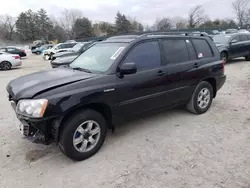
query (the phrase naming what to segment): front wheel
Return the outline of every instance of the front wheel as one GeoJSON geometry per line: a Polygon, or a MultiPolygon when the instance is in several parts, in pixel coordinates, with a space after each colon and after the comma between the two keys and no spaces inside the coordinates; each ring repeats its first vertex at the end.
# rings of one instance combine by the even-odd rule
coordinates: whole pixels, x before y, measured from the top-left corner
{"type": "Polygon", "coordinates": [[[220,56],[221,60],[222,60],[226,63],[228,60],[228,54],[225,52],[221,52],[220,56]]]}
{"type": "Polygon", "coordinates": [[[250,53],[249,55],[245,57],[246,61],[250,61],[250,53]]]}
{"type": "Polygon", "coordinates": [[[202,114],[206,112],[210,107],[213,99],[213,88],[210,83],[206,82],[207,81],[202,81],[196,88],[192,96],[192,97],[187,106],[188,110],[193,113],[198,114],[202,114]]]}
{"type": "Polygon", "coordinates": [[[78,112],[70,117],[63,126],[63,129],[60,134],[59,145],[60,149],[70,158],[74,160],[79,161],[86,159],[94,155],[102,146],[106,136],[107,127],[106,122],[103,116],[99,112],[89,109],[78,112]]]}

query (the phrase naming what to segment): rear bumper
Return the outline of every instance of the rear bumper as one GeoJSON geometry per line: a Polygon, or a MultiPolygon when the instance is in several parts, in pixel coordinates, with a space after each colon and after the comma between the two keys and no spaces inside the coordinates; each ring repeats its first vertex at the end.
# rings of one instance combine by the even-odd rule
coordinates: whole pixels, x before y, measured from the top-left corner
{"type": "Polygon", "coordinates": [[[216,79],[216,89],[218,92],[219,88],[220,90],[221,88],[224,84],[226,80],[226,75],[222,75],[224,76],[218,76],[214,79],[216,79]]]}
{"type": "Polygon", "coordinates": [[[22,60],[18,61],[14,63],[13,63],[12,67],[17,67],[22,65],[22,61],[20,61],[22,60]]]}

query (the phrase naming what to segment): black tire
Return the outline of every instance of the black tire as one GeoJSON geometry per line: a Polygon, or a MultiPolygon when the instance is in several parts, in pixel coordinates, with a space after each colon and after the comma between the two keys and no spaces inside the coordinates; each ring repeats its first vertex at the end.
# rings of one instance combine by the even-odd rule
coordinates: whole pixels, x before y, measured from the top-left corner
{"type": "Polygon", "coordinates": [[[48,60],[52,60],[52,55],[53,57],[54,53],[51,53],[49,56],[48,60]]]}
{"type": "Polygon", "coordinates": [[[36,55],[40,55],[41,54],[38,50],[38,52],[36,52],[36,55]]]}
{"type": "Polygon", "coordinates": [[[206,112],[210,107],[212,103],[213,97],[213,88],[210,83],[209,83],[205,81],[201,81],[203,82],[199,83],[194,92],[191,99],[187,105],[187,109],[191,112],[195,114],[202,114],[206,112]],[[200,107],[199,104],[198,98],[200,94],[200,92],[204,90],[205,89],[207,89],[208,90],[210,95],[209,97],[209,101],[205,107],[203,108],[200,107]]]}
{"type": "Polygon", "coordinates": [[[220,55],[221,60],[224,60],[225,63],[228,62],[228,54],[225,52],[221,52],[220,55]]]}
{"type": "Polygon", "coordinates": [[[98,112],[90,109],[86,109],[76,113],[69,118],[65,123],[63,126],[62,130],[60,131],[59,146],[61,150],[61,151],[65,153],[65,155],[74,160],[79,161],[86,159],[92,156],[100,149],[103,144],[106,137],[107,128],[106,121],[102,115],[98,112]],[[75,148],[73,141],[77,129],[82,123],[87,121],[94,121],[98,123],[100,128],[100,135],[99,139],[96,143],[96,144],[90,151],[80,152],[75,148]]]}
{"type": "Polygon", "coordinates": [[[246,61],[250,61],[250,53],[249,55],[245,57],[246,61]]]}
{"type": "Polygon", "coordinates": [[[5,70],[10,70],[12,66],[12,64],[11,63],[7,61],[4,61],[0,63],[0,69],[5,70]]]}

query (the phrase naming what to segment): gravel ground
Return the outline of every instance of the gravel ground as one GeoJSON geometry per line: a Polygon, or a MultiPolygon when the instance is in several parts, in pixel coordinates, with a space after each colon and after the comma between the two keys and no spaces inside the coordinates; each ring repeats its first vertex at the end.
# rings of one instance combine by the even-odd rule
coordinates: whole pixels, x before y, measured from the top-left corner
{"type": "Polygon", "coordinates": [[[46,146],[33,144],[22,138],[17,129],[18,121],[7,99],[6,84],[11,80],[22,75],[41,70],[49,69],[49,63],[42,60],[42,56],[29,55],[23,62],[23,67],[9,71],[0,71],[0,102],[1,106],[0,111],[0,188],[23,187],[39,187],[81,188],[85,187],[92,188],[104,187],[117,188],[158,188],[201,187],[250,188],[250,182],[250,83],[250,63],[243,60],[232,61],[226,65],[227,82],[219,92],[210,109],[205,115],[193,115],[183,109],[177,109],[166,111],[128,122],[118,127],[115,134],[109,133],[103,146],[99,152],[91,158],[81,162],[73,162],[62,154],[56,146],[46,146]]]}

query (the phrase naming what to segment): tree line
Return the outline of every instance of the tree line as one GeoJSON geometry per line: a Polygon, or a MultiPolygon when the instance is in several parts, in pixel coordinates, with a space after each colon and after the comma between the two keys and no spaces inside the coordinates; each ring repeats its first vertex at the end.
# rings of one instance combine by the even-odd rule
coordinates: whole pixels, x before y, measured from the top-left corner
{"type": "Polygon", "coordinates": [[[9,15],[4,15],[0,16],[0,39],[12,41],[31,41],[43,39],[48,40],[53,40],[64,41],[68,39],[81,39],[89,37],[98,36],[122,34],[129,33],[147,31],[168,31],[172,29],[178,30],[187,29],[208,30],[212,29],[223,30],[230,28],[238,28],[236,27],[246,28],[250,26],[250,5],[249,0],[236,0],[232,3],[232,7],[235,12],[237,22],[233,19],[219,19],[211,20],[205,13],[204,8],[200,5],[194,7],[190,10],[187,18],[179,17],[164,17],[157,19],[153,25],[144,25],[134,18],[132,18],[118,11],[115,17],[115,23],[105,22],[94,23],[88,18],[83,16],[83,12],[76,9],[66,9],[61,13],[60,17],[49,16],[45,9],[41,9],[36,12],[29,10],[22,12],[15,18],[9,15]]]}

